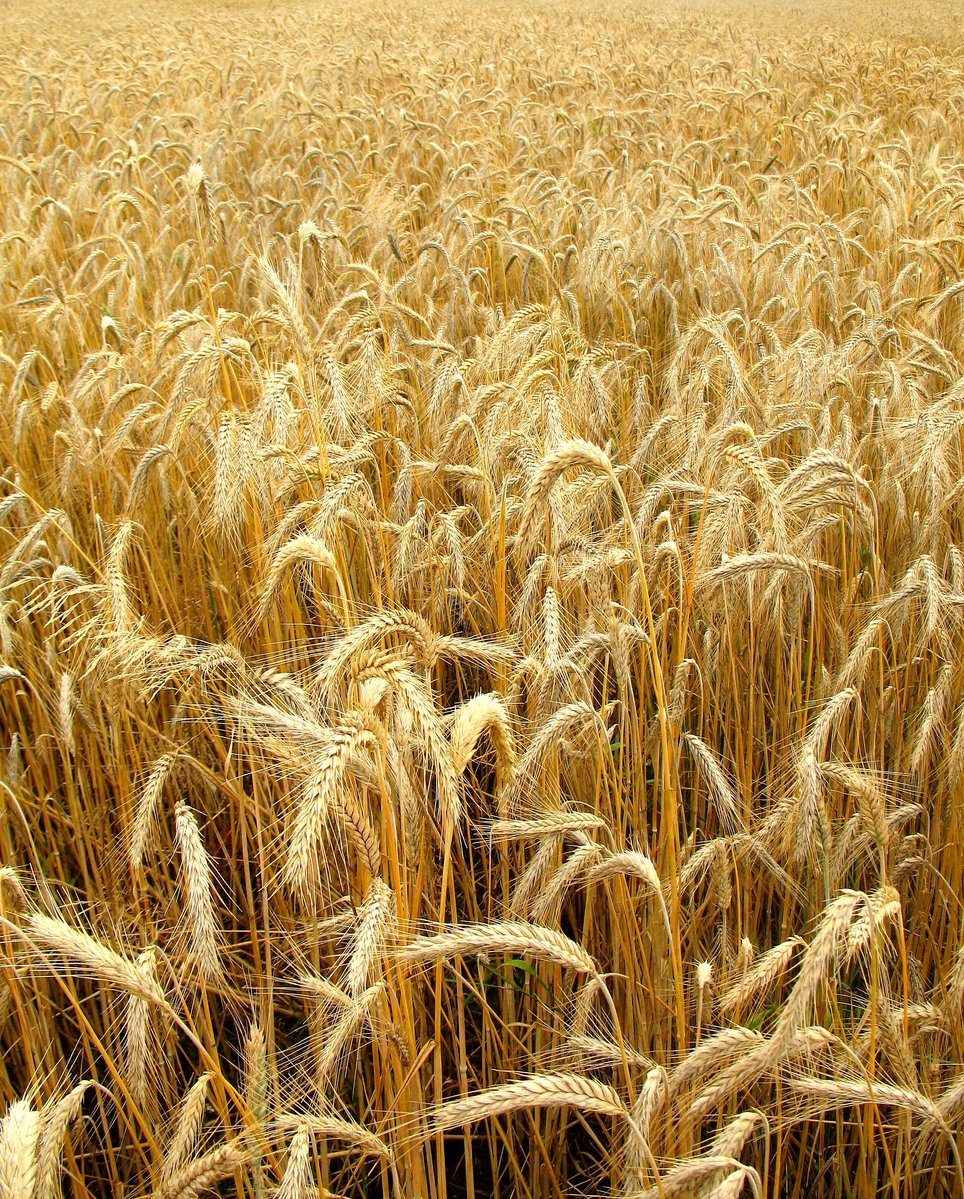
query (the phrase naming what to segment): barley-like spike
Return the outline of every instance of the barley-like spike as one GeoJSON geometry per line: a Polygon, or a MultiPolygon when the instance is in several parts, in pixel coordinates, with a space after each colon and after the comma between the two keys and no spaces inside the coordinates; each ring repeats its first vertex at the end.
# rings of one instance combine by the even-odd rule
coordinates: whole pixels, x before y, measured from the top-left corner
{"type": "Polygon", "coordinates": [[[579,945],[561,933],[531,923],[507,922],[459,926],[443,933],[416,938],[396,948],[396,956],[400,961],[413,964],[428,964],[459,956],[496,953],[528,953],[539,959],[553,962],[580,973],[595,974],[595,965],[589,954],[579,945]]]}
{"type": "Polygon", "coordinates": [[[249,1153],[240,1139],[227,1142],[184,1164],[154,1191],[154,1199],[195,1199],[203,1193],[212,1189],[223,1180],[229,1177],[248,1160],[249,1153]]]}
{"type": "Polygon", "coordinates": [[[38,1147],[38,1169],[35,1199],[61,1199],[62,1192],[61,1179],[61,1159],[68,1130],[79,1116],[85,1095],[92,1084],[87,1081],[80,1083],[60,1099],[47,1104],[43,1116],[43,1124],[38,1147]]]}
{"type": "Polygon", "coordinates": [[[627,1113],[616,1092],[610,1087],[579,1075],[571,1074],[539,1075],[498,1086],[442,1105],[432,1116],[431,1124],[433,1131],[438,1132],[466,1125],[475,1121],[522,1110],[571,1106],[585,1112],[593,1112],[604,1116],[625,1117],[627,1113]]]}
{"type": "Polygon", "coordinates": [[[157,980],[139,966],[108,947],[92,936],[56,918],[32,911],[22,922],[24,934],[40,948],[86,970],[90,975],[145,1001],[160,1006],[167,1006],[163,992],[157,980]]]}
{"type": "Polygon", "coordinates": [[[202,1125],[207,1101],[210,1077],[207,1072],[197,1078],[182,1100],[176,1123],[166,1146],[162,1174],[162,1181],[166,1182],[175,1176],[189,1158],[198,1140],[202,1125]]]}
{"type": "Polygon", "coordinates": [[[39,1170],[38,1155],[43,1123],[41,1113],[33,1109],[28,1099],[22,1099],[10,1105],[0,1123],[0,1193],[7,1199],[34,1199],[39,1170]]]}
{"type": "Polygon", "coordinates": [[[212,871],[195,814],[182,802],[175,809],[176,835],[181,857],[181,875],[184,887],[188,938],[192,954],[204,978],[209,981],[217,979],[222,973],[219,949],[220,933],[214,902],[212,871]]]}

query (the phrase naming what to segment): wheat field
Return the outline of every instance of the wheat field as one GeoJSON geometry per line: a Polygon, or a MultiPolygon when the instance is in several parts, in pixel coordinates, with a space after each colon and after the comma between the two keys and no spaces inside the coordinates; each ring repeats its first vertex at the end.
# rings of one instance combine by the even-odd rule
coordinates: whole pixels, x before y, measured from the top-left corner
{"type": "Polygon", "coordinates": [[[964,45],[956,3],[591,4],[588,0],[425,7],[408,0],[135,5],[12,1],[3,7],[0,88],[0,1194],[5,1199],[347,1196],[371,1199],[786,1199],[964,1195],[964,45]]]}

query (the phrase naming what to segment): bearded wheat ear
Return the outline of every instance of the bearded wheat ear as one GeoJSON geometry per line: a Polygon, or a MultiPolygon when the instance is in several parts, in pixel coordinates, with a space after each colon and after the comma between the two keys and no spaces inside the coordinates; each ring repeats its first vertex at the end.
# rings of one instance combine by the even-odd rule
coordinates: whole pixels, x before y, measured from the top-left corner
{"type": "Polygon", "coordinates": [[[676,725],[680,724],[683,718],[691,675],[696,674],[699,678],[699,663],[693,658],[685,658],[679,665],[675,671],[670,692],[668,712],[670,720],[676,725]]]}
{"type": "Polygon", "coordinates": [[[43,1123],[41,1114],[32,1108],[29,1101],[25,1099],[11,1104],[0,1123],[0,1180],[3,1195],[13,1199],[33,1199],[38,1178],[38,1153],[43,1123]]]}
{"type": "Polygon", "coordinates": [[[302,1127],[296,1130],[289,1145],[288,1156],[282,1181],[276,1193],[276,1199],[308,1199],[314,1190],[310,1160],[311,1148],[309,1134],[306,1128],[302,1127]]]}
{"type": "Polygon", "coordinates": [[[635,1067],[650,1070],[654,1064],[650,1058],[629,1047],[619,1045],[614,1042],[590,1035],[573,1033],[569,1036],[566,1045],[584,1065],[584,1068],[602,1068],[623,1069],[625,1063],[635,1067]]]}
{"type": "Polygon", "coordinates": [[[164,788],[174,769],[180,755],[178,751],[174,750],[161,755],[153,765],[136,804],[134,818],[130,832],[129,851],[130,861],[135,868],[141,866],[164,788]]]}
{"type": "Polygon", "coordinates": [[[820,753],[825,747],[825,743],[831,732],[851,705],[860,705],[859,693],[851,686],[838,692],[830,698],[815,721],[805,741],[805,749],[820,753]]]}
{"type": "Polygon", "coordinates": [[[830,848],[831,828],[825,798],[825,794],[818,761],[814,749],[806,745],[797,765],[797,808],[795,817],[796,837],[793,851],[795,859],[801,863],[814,861],[821,855],[828,856],[830,848]]]}
{"type": "Polygon", "coordinates": [[[586,1036],[596,999],[603,994],[605,987],[603,979],[596,975],[585,980],[577,990],[574,1003],[570,1035],[574,1038],[586,1036]]]}
{"type": "Polygon", "coordinates": [[[346,674],[353,659],[372,650],[390,637],[407,645],[421,665],[428,666],[434,665],[440,654],[439,639],[428,623],[418,614],[407,609],[380,611],[348,631],[332,649],[315,675],[314,686],[318,694],[327,697],[333,694],[346,674]]]}
{"type": "Polygon", "coordinates": [[[860,953],[866,951],[868,944],[873,940],[879,938],[882,931],[888,924],[901,919],[902,907],[899,892],[892,886],[884,886],[868,897],[868,902],[858,918],[851,923],[846,940],[846,961],[850,961],[860,953]]]}
{"type": "Polygon", "coordinates": [[[256,619],[262,620],[266,617],[287,573],[293,566],[306,562],[316,565],[321,570],[330,574],[336,584],[342,604],[342,608],[347,620],[348,602],[345,586],[337,560],[327,545],[319,539],[306,535],[299,535],[280,548],[272,561],[268,575],[263,585],[256,612],[256,619]]]}
{"type": "Polygon", "coordinates": [[[74,681],[70,674],[66,673],[61,675],[59,691],[58,718],[60,735],[69,753],[74,754],[76,750],[76,744],[74,722],[74,716],[77,706],[77,700],[74,681]]]}
{"type": "Polygon", "coordinates": [[[264,1124],[267,1118],[269,1105],[269,1083],[267,1049],[264,1031],[260,1023],[256,1020],[250,1024],[244,1044],[244,1091],[245,1099],[252,1113],[260,1124],[264,1124]]]}
{"type": "Polygon", "coordinates": [[[168,1006],[164,994],[155,978],[146,971],[102,943],[94,937],[58,919],[33,911],[22,920],[22,931],[37,947],[86,970],[94,977],[150,1004],[164,1007],[168,1006]]]}
{"type": "Polygon", "coordinates": [[[668,1094],[668,1081],[666,1071],[657,1064],[649,1070],[631,1111],[624,1169],[624,1190],[630,1192],[645,1186],[645,1171],[654,1164],[650,1146],[655,1118],[664,1105],[668,1094]]]}
{"type": "Polygon", "coordinates": [[[751,1183],[755,1195],[759,1196],[762,1192],[760,1181],[755,1171],[748,1167],[742,1167],[733,1171],[706,1193],[706,1199],[735,1199],[742,1194],[747,1182],[751,1183]]]}
{"type": "Polygon", "coordinates": [[[609,457],[598,447],[579,438],[565,443],[544,459],[531,481],[520,520],[517,543],[523,557],[528,556],[535,543],[536,527],[556,482],[569,470],[576,469],[596,471],[608,475],[612,469],[609,457]]]}
{"type": "Polygon", "coordinates": [[[18,873],[10,866],[0,865],[0,903],[4,913],[11,915],[17,915],[26,911],[29,905],[29,900],[18,873]]]}
{"type": "Polygon", "coordinates": [[[401,962],[412,964],[425,964],[443,961],[448,958],[500,952],[530,954],[534,957],[558,964],[579,973],[596,974],[594,961],[581,946],[561,933],[527,922],[507,922],[460,926],[449,931],[429,936],[414,938],[396,949],[395,956],[401,962]]]}
{"type": "Polygon", "coordinates": [[[509,716],[503,701],[496,694],[484,694],[477,696],[457,708],[451,719],[449,730],[450,749],[454,771],[458,775],[462,774],[476,751],[479,740],[484,731],[488,733],[495,749],[497,766],[502,787],[511,783],[516,767],[516,749],[509,716]]]}
{"type": "Polygon", "coordinates": [[[829,1111],[859,1103],[874,1103],[897,1107],[924,1120],[944,1124],[940,1110],[929,1098],[914,1090],[876,1082],[872,1083],[862,1080],[798,1078],[790,1080],[791,1089],[817,1110],[829,1111]]]}
{"type": "Polygon", "coordinates": [[[183,177],[186,190],[194,199],[205,220],[205,224],[209,224],[211,219],[210,206],[210,189],[202,163],[199,159],[192,163],[183,177]]]}
{"type": "Polygon", "coordinates": [[[224,1143],[209,1151],[202,1156],[187,1162],[176,1171],[154,1193],[154,1199],[193,1199],[214,1188],[223,1180],[235,1173],[248,1160],[248,1152],[242,1142],[236,1140],[224,1143]]]}
{"type": "MultiPolygon", "coordinates": [[[[130,480],[125,511],[128,515],[134,511],[142,500],[149,479],[156,466],[175,453],[172,447],[162,443],[158,443],[149,447],[142,455],[130,480]]],[[[159,470],[158,474],[163,478],[164,472],[159,470]]]]}
{"type": "Polygon", "coordinates": [[[766,1125],[766,1119],[762,1112],[755,1110],[741,1113],[728,1123],[714,1138],[708,1151],[710,1156],[728,1157],[736,1158],[741,1152],[760,1124],[766,1125]]]}
{"type": "Polygon", "coordinates": [[[67,1095],[47,1106],[43,1114],[43,1123],[38,1146],[38,1160],[36,1188],[34,1193],[35,1199],[61,1199],[62,1194],[61,1175],[61,1161],[67,1136],[70,1128],[79,1118],[84,1098],[92,1083],[86,1080],[74,1087],[67,1095]]]}
{"type": "Polygon", "coordinates": [[[844,891],[828,905],[822,914],[816,936],[805,951],[798,976],[778,1021],[770,1045],[772,1050],[783,1046],[800,1025],[817,989],[826,979],[841,942],[853,924],[857,911],[868,903],[867,897],[860,892],[844,891]]]}
{"type": "Polygon", "coordinates": [[[509,913],[513,918],[526,919],[531,916],[531,908],[535,898],[548,878],[556,867],[564,841],[561,836],[545,836],[518,879],[510,898],[509,913]]]}
{"type": "MultiPolygon", "coordinates": [[[[249,1027],[244,1044],[244,1099],[259,1129],[264,1128],[268,1120],[269,1104],[269,1081],[267,1050],[265,1035],[260,1023],[255,1019],[249,1027]]],[[[262,1150],[259,1144],[252,1145],[250,1165],[255,1193],[258,1199],[265,1193],[262,1150]]]]}
{"type": "Polygon", "coordinates": [[[344,818],[345,825],[370,868],[378,865],[379,851],[375,835],[359,804],[349,796],[347,779],[352,756],[358,749],[377,745],[376,736],[367,721],[346,718],[334,734],[304,787],[302,801],[295,815],[289,838],[287,855],[283,869],[283,876],[290,889],[308,893],[315,870],[316,855],[329,820],[339,815],[344,818]]]}
{"type": "Polygon", "coordinates": [[[646,1078],[631,1112],[634,1126],[648,1139],[655,1117],[664,1105],[668,1089],[668,1080],[666,1072],[661,1066],[655,1066],[648,1071],[646,1078]]]}
{"type": "MultiPolygon", "coordinates": [[[[10,789],[15,792],[19,787],[23,772],[20,739],[18,734],[14,733],[11,738],[10,745],[3,762],[3,777],[10,789]]],[[[0,666],[0,682],[12,679],[23,679],[23,675],[11,667],[5,666],[0,666]]],[[[0,624],[2,624],[2,616],[0,616],[0,624]]],[[[10,869],[8,866],[1,869],[10,869]]]]}
{"type": "Polygon", "coordinates": [[[749,1028],[738,1027],[722,1030],[703,1040],[674,1068],[669,1077],[669,1091],[674,1096],[684,1089],[700,1081],[723,1064],[745,1055],[747,1051],[762,1045],[764,1040],[762,1034],[749,1028]]]}
{"type": "Polygon", "coordinates": [[[741,1010],[761,993],[766,993],[777,979],[784,973],[792,956],[796,950],[805,944],[800,937],[792,937],[762,954],[751,964],[741,980],[722,996],[719,1003],[720,1014],[725,1016],[741,1010]]]}
{"type": "Polygon", "coordinates": [[[316,1070],[319,1093],[324,1096],[329,1079],[334,1073],[345,1055],[347,1045],[368,1019],[376,1001],[385,991],[385,982],[378,982],[369,987],[356,998],[350,999],[340,1012],[337,1019],[327,1032],[318,1055],[316,1070]]]}
{"type": "Polygon", "coordinates": [[[112,543],[105,567],[107,612],[117,633],[122,635],[131,631],[134,625],[134,613],[129,594],[128,583],[125,572],[131,544],[136,526],[133,521],[125,520],[119,525],[112,543]]]}
{"type": "MultiPolygon", "coordinates": [[[[148,1103],[150,1095],[149,1090],[152,1066],[151,1023],[152,1005],[142,997],[131,994],[127,1001],[124,1044],[125,1050],[125,1066],[128,1083],[132,1096],[143,1106],[148,1103]]],[[[156,950],[148,949],[138,955],[135,966],[156,981],[156,950]]]]}
{"type": "Polygon", "coordinates": [[[361,1124],[339,1117],[329,1112],[322,1112],[291,1117],[281,1116],[276,1123],[283,1129],[293,1124],[299,1130],[318,1138],[344,1141],[362,1154],[391,1160],[392,1155],[388,1146],[382,1139],[361,1124]]]}
{"type": "Polygon", "coordinates": [[[545,925],[558,923],[566,891],[581,879],[590,876],[592,868],[605,854],[603,847],[591,842],[576,847],[564,864],[547,879],[540,892],[529,906],[527,914],[536,924],[545,925]]]}
{"type": "Polygon", "coordinates": [[[685,733],[683,738],[700,770],[705,780],[719,827],[724,834],[729,835],[742,831],[742,820],[733,788],[713,754],[705,744],[694,734],[685,733]]]}
{"type": "Polygon", "coordinates": [[[181,858],[181,870],[185,899],[185,911],[188,923],[187,934],[192,954],[204,979],[210,981],[218,979],[223,974],[220,956],[220,931],[215,911],[212,872],[208,856],[204,846],[196,816],[183,802],[175,808],[176,836],[181,858]]]}
{"type": "Polygon", "coordinates": [[[394,894],[388,886],[379,879],[373,879],[360,909],[356,936],[346,972],[347,992],[354,999],[358,999],[368,986],[370,980],[377,969],[379,960],[394,937],[396,902],[394,894]]]}
{"type": "Polygon", "coordinates": [[[434,1132],[444,1131],[477,1121],[521,1110],[570,1106],[582,1111],[615,1117],[626,1117],[626,1111],[617,1094],[612,1088],[579,1075],[570,1074],[548,1075],[535,1076],[499,1086],[442,1105],[432,1116],[431,1127],[434,1132]]]}
{"type": "Polygon", "coordinates": [[[756,1173],[728,1157],[706,1155],[680,1161],[661,1175],[658,1184],[641,1190],[637,1188],[629,1192],[637,1199],[684,1199],[688,1196],[697,1195],[704,1199],[711,1195],[726,1199],[732,1199],[739,1194],[747,1176],[756,1183],[755,1190],[756,1197],[763,1194],[756,1173]],[[739,1187],[735,1190],[724,1190],[720,1197],[720,1188],[739,1175],[739,1187]]]}
{"type": "Polygon", "coordinates": [[[952,1083],[936,1100],[935,1106],[940,1114],[941,1120],[949,1126],[954,1127],[959,1125],[962,1112],[964,1112],[964,1075],[959,1075],[952,1083]]]}
{"type": "Polygon", "coordinates": [[[726,560],[723,564],[701,576],[700,585],[710,587],[760,572],[779,571],[798,573],[809,580],[814,567],[828,571],[834,571],[827,563],[814,563],[793,555],[769,551],[762,551],[758,553],[736,555],[726,560]]]}
{"type": "MultiPolygon", "coordinates": [[[[542,841],[548,837],[559,837],[580,832],[592,832],[604,827],[604,821],[593,813],[562,811],[528,818],[491,820],[484,833],[491,844],[501,845],[518,841],[542,841]]],[[[602,863],[593,873],[604,870],[606,863],[602,863]]],[[[618,873],[618,868],[614,868],[612,873],[618,873]]],[[[606,860],[615,861],[615,857],[606,860]]]]}
{"type": "Polygon", "coordinates": [[[161,1177],[164,1183],[169,1182],[178,1172],[189,1158],[198,1140],[203,1122],[208,1095],[210,1075],[205,1072],[191,1086],[182,1100],[175,1125],[165,1149],[164,1159],[161,1177]]]}

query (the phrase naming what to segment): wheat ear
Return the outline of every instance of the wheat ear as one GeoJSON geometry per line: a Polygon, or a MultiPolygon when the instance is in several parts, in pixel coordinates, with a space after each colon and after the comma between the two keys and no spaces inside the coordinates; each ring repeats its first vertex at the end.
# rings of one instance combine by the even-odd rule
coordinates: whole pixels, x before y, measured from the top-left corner
{"type": "Polygon", "coordinates": [[[439,1132],[466,1125],[475,1121],[508,1114],[515,1111],[570,1106],[582,1111],[623,1118],[628,1114],[617,1093],[610,1087],[580,1075],[572,1074],[534,1076],[498,1086],[445,1104],[435,1111],[431,1120],[432,1132],[439,1132]]]}

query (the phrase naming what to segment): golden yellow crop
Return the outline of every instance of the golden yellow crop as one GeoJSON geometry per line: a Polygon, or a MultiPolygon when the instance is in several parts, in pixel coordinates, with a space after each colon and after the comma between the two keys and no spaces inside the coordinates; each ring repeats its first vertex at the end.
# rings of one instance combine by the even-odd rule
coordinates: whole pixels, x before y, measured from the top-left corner
{"type": "Polygon", "coordinates": [[[964,1092],[964,47],[956,4],[624,4],[206,3],[36,5],[13,0],[3,8],[0,84],[0,1197],[512,1199],[961,1195],[964,1092]]]}

